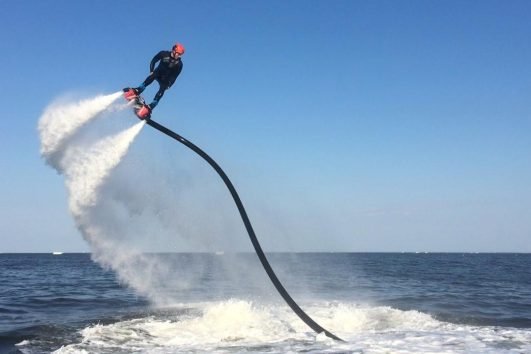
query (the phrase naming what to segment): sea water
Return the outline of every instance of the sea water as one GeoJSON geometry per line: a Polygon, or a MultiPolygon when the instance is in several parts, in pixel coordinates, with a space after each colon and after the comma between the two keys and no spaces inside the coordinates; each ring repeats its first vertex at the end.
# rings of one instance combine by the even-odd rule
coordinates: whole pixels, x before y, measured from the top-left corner
{"type": "Polygon", "coordinates": [[[531,254],[337,253],[274,253],[267,256],[286,289],[305,312],[323,327],[346,341],[338,342],[315,333],[296,316],[277,294],[254,254],[198,254],[146,254],[142,256],[163,259],[172,269],[168,281],[156,285],[152,292],[163,294],[163,302],[156,303],[139,295],[120,282],[112,271],[103,269],[86,254],[0,254],[0,353],[275,353],[303,352],[324,353],[531,353],[531,254]]]}

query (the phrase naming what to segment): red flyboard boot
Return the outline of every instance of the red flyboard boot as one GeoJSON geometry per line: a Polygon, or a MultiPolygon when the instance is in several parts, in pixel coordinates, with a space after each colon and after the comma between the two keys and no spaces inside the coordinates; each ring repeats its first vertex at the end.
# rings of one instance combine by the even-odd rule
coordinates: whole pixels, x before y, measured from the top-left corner
{"type": "Polygon", "coordinates": [[[142,120],[149,119],[151,114],[151,110],[149,106],[147,105],[143,105],[141,108],[136,111],[136,115],[142,120]]]}
{"type": "Polygon", "coordinates": [[[138,91],[132,88],[127,88],[123,90],[124,92],[124,98],[128,101],[130,101],[136,99],[138,96],[138,91]]]}

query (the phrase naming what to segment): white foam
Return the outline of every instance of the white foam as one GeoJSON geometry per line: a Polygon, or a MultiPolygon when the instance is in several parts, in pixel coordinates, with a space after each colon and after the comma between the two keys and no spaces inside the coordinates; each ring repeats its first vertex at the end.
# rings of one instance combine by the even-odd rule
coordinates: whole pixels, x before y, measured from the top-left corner
{"type": "Polygon", "coordinates": [[[27,346],[31,344],[31,341],[29,340],[24,340],[20,342],[15,344],[15,346],[27,346]]]}
{"type": "Polygon", "coordinates": [[[57,353],[71,353],[83,350],[104,352],[113,351],[131,352],[135,351],[161,353],[200,352],[221,353],[249,351],[254,352],[297,352],[304,351],[318,353],[327,352],[400,353],[521,353],[531,351],[531,330],[459,325],[437,321],[430,316],[416,311],[403,311],[387,307],[375,307],[344,303],[334,304],[314,304],[306,308],[309,314],[325,327],[346,340],[346,344],[337,342],[323,335],[311,332],[287,307],[280,304],[261,305],[241,300],[234,299],[226,301],[198,304],[193,304],[197,311],[176,310],[174,315],[160,317],[152,316],[114,323],[109,325],[94,325],[81,330],[82,342],[61,348],[57,353]]]}

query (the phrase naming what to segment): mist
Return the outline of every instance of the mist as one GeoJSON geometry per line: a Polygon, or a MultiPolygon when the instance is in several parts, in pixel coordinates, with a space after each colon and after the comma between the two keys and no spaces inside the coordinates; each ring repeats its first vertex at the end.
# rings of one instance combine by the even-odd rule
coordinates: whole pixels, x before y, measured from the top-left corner
{"type": "Polygon", "coordinates": [[[146,297],[155,305],[165,306],[180,302],[180,295],[196,285],[208,265],[197,262],[186,264],[176,262],[162,253],[181,252],[218,252],[217,264],[225,271],[225,276],[236,284],[241,280],[261,294],[272,294],[272,288],[257,261],[243,264],[241,258],[224,255],[225,252],[252,251],[243,226],[232,201],[224,186],[206,164],[188,151],[170,141],[166,142],[157,135],[154,141],[139,138],[139,134],[146,122],[135,120],[130,107],[121,100],[121,92],[87,99],[55,101],[46,108],[39,121],[39,131],[41,142],[41,154],[47,164],[63,177],[68,196],[69,210],[81,235],[90,247],[92,259],[105,268],[113,271],[121,283],[131,288],[138,294],[146,297]]]}

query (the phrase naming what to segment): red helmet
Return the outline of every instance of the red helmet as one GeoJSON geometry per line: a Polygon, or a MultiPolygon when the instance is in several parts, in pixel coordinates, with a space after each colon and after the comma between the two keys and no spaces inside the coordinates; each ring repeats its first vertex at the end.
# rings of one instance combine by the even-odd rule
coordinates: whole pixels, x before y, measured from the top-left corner
{"type": "Polygon", "coordinates": [[[185,49],[183,45],[179,43],[177,43],[173,46],[172,51],[176,53],[176,54],[183,55],[185,51],[185,49]]]}

